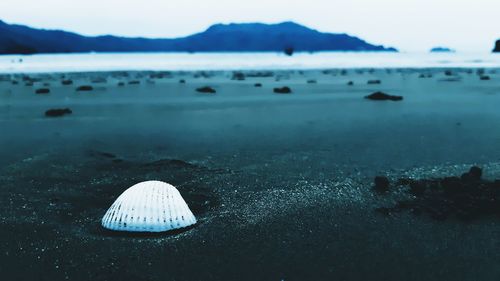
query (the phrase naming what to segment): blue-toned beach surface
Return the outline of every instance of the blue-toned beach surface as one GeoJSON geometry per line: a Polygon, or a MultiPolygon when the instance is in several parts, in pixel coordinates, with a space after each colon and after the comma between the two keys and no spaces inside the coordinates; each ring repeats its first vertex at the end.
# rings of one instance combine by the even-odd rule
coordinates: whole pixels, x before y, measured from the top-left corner
{"type": "Polygon", "coordinates": [[[22,57],[0,57],[0,108],[0,276],[9,276],[11,280],[228,280],[499,280],[500,245],[498,216],[465,222],[452,217],[443,221],[402,212],[385,216],[374,211],[379,207],[392,205],[407,194],[401,191],[380,196],[372,191],[373,177],[387,175],[392,182],[403,176],[418,179],[460,175],[474,165],[482,166],[487,179],[500,178],[500,68],[498,55],[466,56],[450,54],[424,55],[431,63],[412,58],[417,65],[400,63],[402,54],[361,55],[328,53],[315,55],[304,54],[290,58],[267,53],[272,59],[257,58],[249,62],[244,54],[225,62],[222,55],[196,54],[170,60],[172,55],[126,55],[129,68],[115,55],[71,55],[22,57]],[[177,187],[197,217],[199,225],[184,232],[150,236],[115,235],[101,230],[100,219],[117,196],[135,183],[153,179],[169,182],[177,187]],[[363,97],[378,91],[405,97],[402,101],[371,101],[363,97]],[[69,108],[72,114],[51,118],[44,115],[47,109],[69,108]],[[272,89],[285,86],[291,87],[292,94],[275,94],[272,89]],[[216,94],[199,93],[195,89],[207,86],[215,88],[216,94]],[[388,62],[387,55],[403,65],[378,64],[377,60],[388,62]],[[92,91],[77,91],[78,86],[92,86],[92,91]],[[51,89],[48,94],[35,94],[39,88],[51,89]],[[88,56],[101,56],[102,60],[88,60],[88,56]],[[368,84],[368,80],[380,80],[380,84],[368,84]],[[68,63],[74,59],[75,69],[68,63]]]}

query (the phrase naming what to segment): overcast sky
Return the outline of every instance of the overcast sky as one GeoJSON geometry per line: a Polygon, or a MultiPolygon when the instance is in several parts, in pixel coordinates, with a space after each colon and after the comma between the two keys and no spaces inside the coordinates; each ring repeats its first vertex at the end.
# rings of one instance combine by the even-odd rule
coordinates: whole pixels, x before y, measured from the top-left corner
{"type": "Polygon", "coordinates": [[[442,45],[469,52],[484,52],[491,51],[495,40],[500,38],[500,0],[303,0],[251,0],[245,1],[227,0],[41,0],[0,0],[0,19],[10,23],[20,23],[40,28],[61,29],[77,32],[86,35],[99,35],[108,34],[130,36],[159,37],[178,37],[202,31],[213,23],[248,22],[257,22],[272,23],[291,20],[325,32],[344,33],[357,36],[371,43],[395,47],[403,51],[425,51],[434,46],[442,45]]]}

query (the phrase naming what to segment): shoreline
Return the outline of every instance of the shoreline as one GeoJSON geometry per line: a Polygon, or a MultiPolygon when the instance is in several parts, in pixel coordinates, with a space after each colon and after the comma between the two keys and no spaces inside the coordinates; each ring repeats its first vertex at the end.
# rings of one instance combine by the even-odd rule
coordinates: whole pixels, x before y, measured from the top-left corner
{"type": "Polygon", "coordinates": [[[166,69],[138,69],[140,70],[130,69],[102,70],[86,70],[64,71],[23,72],[0,72],[0,76],[34,75],[58,75],[73,74],[77,75],[94,74],[115,74],[127,72],[128,73],[169,73],[178,75],[182,74],[199,73],[203,72],[212,73],[245,72],[249,73],[256,72],[310,72],[333,71],[340,71],[344,70],[351,71],[364,71],[375,70],[379,71],[384,70],[414,72],[429,70],[430,71],[461,70],[473,70],[473,71],[481,69],[487,71],[500,71],[500,66],[487,66],[483,67],[479,66],[452,66],[448,67],[444,66],[416,67],[387,67],[381,66],[379,67],[336,67],[314,68],[257,68],[213,69],[188,69],[184,70],[166,69]]]}
{"type": "Polygon", "coordinates": [[[0,56],[0,73],[7,73],[42,73],[59,72],[118,71],[222,71],[227,70],[234,71],[269,70],[273,71],[282,70],[318,70],[322,69],[399,68],[496,68],[500,67],[500,55],[493,53],[405,53],[344,53],[327,52],[314,54],[300,54],[289,57],[283,54],[269,53],[218,53],[196,54],[141,53],[135,54],[124,53],[96,54],[67,54],[22,56],[0,56]]]}

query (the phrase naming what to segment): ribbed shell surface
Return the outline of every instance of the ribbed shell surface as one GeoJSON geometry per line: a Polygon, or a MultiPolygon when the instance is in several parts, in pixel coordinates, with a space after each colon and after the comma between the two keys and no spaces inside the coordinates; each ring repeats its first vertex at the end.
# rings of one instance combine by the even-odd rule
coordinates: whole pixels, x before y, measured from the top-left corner
{"type": "Polygon", "coordinates": [[[187,227],[196,223],[196,219],[179,192],[174,186],[160,181],[147,181],[132,186],[120,195],[108,210],[102,219],[102,227],[115,231],[136,232],[162,232],[187,227]]]}

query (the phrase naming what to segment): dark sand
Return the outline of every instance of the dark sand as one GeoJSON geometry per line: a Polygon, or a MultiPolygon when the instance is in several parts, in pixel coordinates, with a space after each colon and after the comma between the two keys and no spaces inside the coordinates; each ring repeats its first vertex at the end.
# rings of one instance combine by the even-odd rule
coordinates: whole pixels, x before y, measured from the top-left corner
{"type": "Polygon", "coordinates": [[[389,70],[349,70],[343,76],[340,70],[320,71],[276,71],[272,77],[247,77],[244,81],[234,80],[232,72],[174,73],[123,72],[37,75],[23,81],[21,76],[1,76],[0,86],[0,277],[4,280],[500,280],[500,218],[495,217],[469,222],[455,220],[435,221],[426,216],[417,217],[405,212],[385,217],[373,210],[378,207],[392,204],[407,194],[376,195],[371,190],[373,176],[425,178],[462,174],[474,163],[486,169],[486,179],[500,178],[500,71],[485,70],[491,80],[481,81],[475,70],[455,69],[447,76],[444,69],[393,69],[389,70]],[[178,187],[200,222],[197,226],[184,232],[142,237],[115,234],[101,230],[100,219],[116,197],[133,184],[150,179],[167,181],[178,187]],[[371,101],[363,98],[376,91],[404,97],[403,101],[371,101]],[[72,114],[57,118],[44,117],[45,110],[70,107],[72,114]],[[274,94],[272,89],[285,86],[292,88],[292,94],[274,94]],[[196,88],[212,86],[216,94],[197,93],[196,88]],[[76,87],[91,84],[93,91],[76,92],[76,87]],[[38,88],[50,88],[50,94],[34,94],[38,88]],[[62,85],[61,80],[73,79],[73,85],[62,85]],[[433,74],[431,78],[419,78],[420,73],[433,74]],[[367,80],[381,80],[381,84],[367,84],[367,80]]]}

